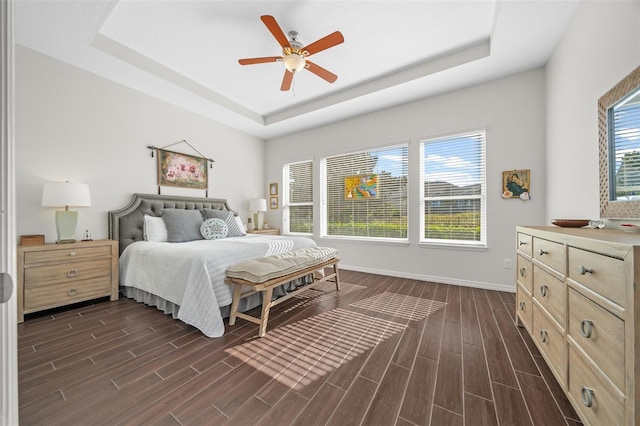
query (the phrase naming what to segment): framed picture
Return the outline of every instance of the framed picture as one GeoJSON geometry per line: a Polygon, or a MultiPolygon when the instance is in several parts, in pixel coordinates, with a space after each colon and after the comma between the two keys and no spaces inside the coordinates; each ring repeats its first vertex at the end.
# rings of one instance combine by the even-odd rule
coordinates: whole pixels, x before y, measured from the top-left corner
{"type": "Polygon", "coordinates": [[[180,153],[158,149],[158,186],[167,186],[182,187],[200,189],[208,189],[208,176],[207,159],[180,153]]]}
{"type": "Polygon", "coordinates": [[[522,170],[517,170],[503,171],[502,182],[502,197],[506,199],[517,198],[526,199],[530,199],[529,195],[530,189],[530,169],[522,170]]]}
{"type": "Polygon", "coordinates": [[[275,197],[270,197],[270,203],[269,208],[272,209],[278,209],[278,198],[277,196],[275,197]]]}
{"type": "Polygon", "coordinates": [[[378,190],[378,174],[363,174],[359,175],[346,176],[344,182],[344,196],[345,200],[356,200],[363,199],[378,198],[379,193],[378,190]]]}
{"type": "Polygon", "coordinates": [[[270,196],[277,196],[278,194],[278,183],[271,183],[269,186],[269,190],[270,196]]]}

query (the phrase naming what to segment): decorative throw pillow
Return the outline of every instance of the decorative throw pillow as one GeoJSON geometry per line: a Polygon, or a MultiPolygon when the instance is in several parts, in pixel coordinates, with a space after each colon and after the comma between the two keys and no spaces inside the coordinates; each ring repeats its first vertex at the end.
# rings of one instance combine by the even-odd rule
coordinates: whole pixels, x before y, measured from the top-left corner
{"type": "Polygon", "coordinates": [[[164,209],[161,217],[164,221],[167,229],[168,241],[171,242],[183,242],[203,239],[200,228],[203,222],[202,213],[198,210],[170,209],[164,209]]]}
{"type": "Polygon", "coordinates": [[[239,226],[233,211],[210,209],[203,209],[203,215],[205,219],[216,218],[224,220],[226,222],[228,229],[228,237],[232,237],[241,236],[245,235],[244,226],[239,226]]]}
{"type": "Polygon", "coordinates": [[[246,229],[245,224],[244,224],[239,216],[234,216],[235,221],[237,225],[240,230],[241,235],[246,235],[246,229]]]}
{"type": "Polygon", "coordinates": [[[144,215],[144,220],[143,233],[145,241],[156,242],[167,242],[168,240],[167,229],[165,225],[164,221],[161,217],[157,217],[148,215],[144,215]]]}
{"type": "Polygon", "coordinates": [[[228,227],[225,221],[221,219],[216,218],[212,218],[204,221],[200,228],[201,235],[208,240],[224,238],[228,235],[228,227]]]}

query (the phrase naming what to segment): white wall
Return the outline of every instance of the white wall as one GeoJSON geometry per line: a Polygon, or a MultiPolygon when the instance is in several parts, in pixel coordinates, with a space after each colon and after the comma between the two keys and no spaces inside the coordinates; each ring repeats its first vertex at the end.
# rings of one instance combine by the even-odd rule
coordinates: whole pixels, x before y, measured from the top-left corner
{"type": "MultiPolygon", "coordinates": [[[[16,52],[16,154],[17,234],[44,234],[47,242],[55,242],[54,209],[40,206],[43,183],[47,181],[75,181],[89,184],[92,198],[92,207],[79,209],[77,238],[81,238],[85,229],[91,230],[94,239],[107,238],[107,212],[127,205],[133,193],[157,193],[156,178],[156,159],[151,159],[147,144],[162,147],[185,139],[205,156],[216,160],[209,174],[209,198],[227,198],[232,208],[240,211],[246,221],[249,198],[265,195],[264,172],[264,141],[237,131],[164,102],[18,45],[16,52]]],[[[163,187],[161,192],[182,195],[204,196],[206,192],[163,187]]],[[[193,153],[186,144],[173,147],[178,152],[193,153]]]]}
{"type": "Polygon", "coordinates": [[[547,204],[546,218],[599,218],[599,206],[597,100],[620,80],[640,64],[640,1],[582,2],[571,24],[551,58],[546,68],[547,102],[546,108],[547,136],[546,160],[548,177],[546,190],[547,204]]]}
{"type": "MultiPolygon", "coordinates": [[[[317,182],[318,159],[325,156],[405,141],[409,142],[410,168],[409,192],[411,201],[409,207],[410,245],[400,247],[384,244],[349,242],[333,239],[321,239],[320,244],[339,248],[344,268],[457,284],[514,290],[514,270],[503,269],[503,259],[508,258],[515,262],[515,226],[521,224],[543,224],[545,211],[544,116],[544,70],[536,70],[347,120],[319,128],[272,140],[267,142],[267,182],[277,182],[282,186],[282,165],[289,162],[313,158],[317,182]],[[419,168],[418,163],[419,141],[424,138],[483,128],[487,129],[487,166],[488,250],[480,251],[427,248],[418,246],[419,212],[419,168]],[[501,198],[502,170],[531,169],[531,201],[526,202],[518,199],[506,200],[501,198]]],[[[281,226],[281,210],[268,212],[267,219],[272,225],[281,226]]],[[[319,206],[319,194],[316,190],[315,205],[319,206]]],[[[316,206],[316,218],[320,215],[316,206]]]]}

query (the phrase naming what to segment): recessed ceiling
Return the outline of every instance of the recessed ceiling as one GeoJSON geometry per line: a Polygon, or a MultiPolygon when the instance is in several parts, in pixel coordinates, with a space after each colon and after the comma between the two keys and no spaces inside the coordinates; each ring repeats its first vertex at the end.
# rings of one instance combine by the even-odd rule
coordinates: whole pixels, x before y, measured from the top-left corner
{"type": "Polygon", "coordinates": [[[42,1],[18,0],[16,8],[16,39],[17,43],[261,138],[268,139],[542,66],[546,63],[576,9],[578,1],[205,1],[176,0],[172,1],[42,1]],[[331,84],[306,70],[296,74],[291,91],[281,92],[280,87],[285,68],[281,62],[240,66],[237,59],[282,55],[282,48],[260,19],[260,15],[272,15],[285,33],[297,30],[301,44],[306,45],[335,31],[340,31],[346,39],[343,43],[313,55],[313,62],[337,75],[337,81],[331,84]]]}

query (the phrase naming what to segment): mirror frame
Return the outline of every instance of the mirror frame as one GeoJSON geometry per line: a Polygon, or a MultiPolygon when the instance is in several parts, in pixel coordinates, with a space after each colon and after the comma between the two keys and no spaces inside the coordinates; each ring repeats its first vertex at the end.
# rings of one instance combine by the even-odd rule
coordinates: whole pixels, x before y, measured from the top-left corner
{"type": "Polygon", "coordinates": [[[640,218],[640,200],[636,201],[610,201],[609,194],[610,187],[609,182],[609,155],[608,120],[608,110],[631,92],[640,86],[640,65],[598,100],[598,124],[599,146],[599,170],[600,192],[600,218],[640,218]]]}

